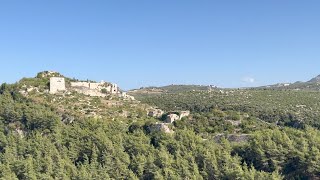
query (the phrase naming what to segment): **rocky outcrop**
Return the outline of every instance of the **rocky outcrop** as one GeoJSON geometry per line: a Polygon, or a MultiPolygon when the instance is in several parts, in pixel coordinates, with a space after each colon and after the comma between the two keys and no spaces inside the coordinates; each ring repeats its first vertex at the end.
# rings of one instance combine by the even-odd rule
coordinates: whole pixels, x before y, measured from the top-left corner
{"type": "Polygon", "coordinates": [[[182,111],[178,114],[180,115],[179,117],[180,121],[181,119],[190,115],[190,111],[182,111]]]}
{"type": "Polygon", "coordinates": [[[226,120],[224,121],[228,122],[234,126],[238,126],[241,125],[242,121],[240,120],[237,121],[233,120],[226,120]]]}
{"type": "Polygon", "coordinates": [[[174,131],[169,128],[170,124],[168,123],[157,123],[150,126],[150,131],[153,132],[160,132],[160,131],[170,134],[174,132],[174,131]]]}
{"type": "Polygon", "coordinates": [[[167,123],[173,123],[175,121],[180,119],[180,117],[176,114],[171,114],[167,115],[167,117],[165,121],[167,123]]]}
{"type": "Polygon", "coordinates": [[[160,109],[150,109],[148,112],[148,116],[157,118],[161,118],[163,115],[164,113],[165,112],[160,109]]]}
{"type": "Polygon", "coordinates": [[[227,135],[223,134],[219,134],[214,137],[215,142],[220,143],[223,138],[224,138],[231,142],[241,143],[242,142],[246,142],[250,140],[251,136],[250,134],[231,134],[227,135]]]}
{"type": "Polygon", "coordinates": [[[127,94],[126,92],[122,92],[120,96],[121,97],[125,99],[123,100],[129,100],[134,101],[135,99],[135,97],[127,94]]]}

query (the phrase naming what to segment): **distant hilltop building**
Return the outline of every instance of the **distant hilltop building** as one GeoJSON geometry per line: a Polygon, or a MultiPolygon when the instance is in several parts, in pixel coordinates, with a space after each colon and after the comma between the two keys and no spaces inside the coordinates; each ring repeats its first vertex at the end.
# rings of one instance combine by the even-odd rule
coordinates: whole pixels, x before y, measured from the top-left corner
{"type": "Polygon", "coordinates": [[[59,92],[60,91],[65,91],[66,89],[65,82],[65,78],[61,77],[51,77],[50,80],[50,92],[51,94],[55,94],[59,92]]]}
{"type": "Polygon", "coordinates": [[[71,82],[71,87],[75,88],[76,89],[88,89],[92,90],[103,91],[113,94],[117,94],[119,93],[119,89],[117,84],[113,84],[107,83],[103,81],[99,83],[83,82],[71,82]]]}
{"type": "MultiPolygon", "coordinates": [[[[70,83],[71,87],[70,90],[73,90],[79,93],[80,93],[91,96],[105,97],[108,94],[117,94],[121,95],[120,92],[118,85],[116,84],[107,83],[103,81],[99,83],[88,82],[84,82],[78,81],[80,82],[72,82],[70,83]]],[[[55,94],[61,92],[66,91],[66,87],[65,78],[61,77],[51,77],[50,80],[50,92],[51,94],[55,94]]]]}

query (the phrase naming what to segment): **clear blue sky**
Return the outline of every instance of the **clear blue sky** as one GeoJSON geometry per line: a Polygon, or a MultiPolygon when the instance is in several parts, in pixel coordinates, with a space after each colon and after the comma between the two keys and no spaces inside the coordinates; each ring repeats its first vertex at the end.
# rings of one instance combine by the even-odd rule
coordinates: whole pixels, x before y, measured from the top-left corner
{"type": "Polygon", "coordinates": [[[56,70],[67,76],[83,79],[104,80],[115,82],[125,89],[136,88],[143,86],[174,84],[212,84],[224,87],[256,86],[281,82],[292,82],[298,80],[307,80],[320,73],[320,0],[270,0],[266,1],[250,0],[163,0],[159,1],[145,0],[84,0],[53,0],[49,1],[39,0],[5,0],[0,2],[0,83],[17,81],[22,77],[32,77],[38,72],[44,70],[56,70]]]}

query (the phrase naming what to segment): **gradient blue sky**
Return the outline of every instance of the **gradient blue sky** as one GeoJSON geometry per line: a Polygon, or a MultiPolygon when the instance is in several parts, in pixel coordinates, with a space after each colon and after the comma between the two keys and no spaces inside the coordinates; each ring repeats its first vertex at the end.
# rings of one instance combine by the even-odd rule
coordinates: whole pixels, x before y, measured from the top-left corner
{"type": "Polygon", "coordinates": [[[212,84],[224,87],[258,86],[280,82],[293,82],[299,80],[308,80],[320,73],[320,0],[314,0],[270,0],[266,1],[250,0],[163,0],[159,1],[147,0],[94,0],[90,1],[86,0],[36,0],[5,0],[0,2],[0,83],[17,81],[22,77],[33,77],[38,72],[44,70],[56,70],[67,76],[82,79],[105,80],[118,83],[123,89],[137,88],[142,86],[174,84],[212,84]]]}

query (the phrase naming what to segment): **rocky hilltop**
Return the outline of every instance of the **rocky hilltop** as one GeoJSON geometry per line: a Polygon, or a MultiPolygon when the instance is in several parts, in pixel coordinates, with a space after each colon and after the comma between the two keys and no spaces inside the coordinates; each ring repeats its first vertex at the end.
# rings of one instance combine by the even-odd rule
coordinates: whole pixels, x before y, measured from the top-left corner
{"type": "MultiPolygon", "coordinates": [[[[19,92],[20,95],[42,106],[48,106],[52,108],[55,113],[59,116],[62,122],[67,123],[72,123],[76,119],[86,118],[105,119],[115,119],[119,118],[125,121],[134,121],[138,118],[147,117],[155,118],[159,121],[149,125],[149,131],[163,131],[167,133],[173,133],[173,131],[170,127],[173,122],[181,119],[190,115],[190,111],[179,111],[165,112],[161,110],[139,102],[135,100],[134,96],[129,95],[125,92],[121,90],[117,84],[103,81],[101,82],[89,81],[91,80],[84,81],[68,78],[57,72],[51,71],[44,71],[37,74],[37,76],[33,78],[24,78],[14,85],[14,89],[19,92]],[[164,117],[164,121],[160,120],[164,117]]],[[[18,128],[17,131],[24,132],[18,128]]]]}
{"type": "Polygon", "coordinates": [[[113,83],[110,83],[102,81],[99,83],[94,81],[86,80],[88,81],[83,81],[66,77],[61,74],[57,72],[51,71],[44,71],[37,74],[36,78],[23,78],[19,83],[21,90],[20,92],[25,95],[32,91],[47,93],[54,94],[62,94],[76,92],[93,97],[106,97],[112,94],[125,99],[134,100],[134,97],[126,94],[126,92],[121,91],[117,84],[113,83]]]}
{"type": "MultiPolygon", "coordinates": [[[[60,115],[62,120],[64,120],[70,116],[74,119],[74,117],[93,117],[97,118],[116,117],[124,117],[132,115],[138,111],[137,105],[139,102],[132,96],[127,95],[126,92],[122,91],[116,83],[102,82],[98,83],[94,81],[86,80],[88,81],[83,81],[72,78],[68,78],[57,72],[51,71],[45,71],[37,74],[37,76],[33,78],[24,78],[15,84],[14,85],[14,89],[19,92],[22,96],[43,105],[50,106],[60,115]],[[117,111],[117,109],[127,109],[132,112],[123,111],[117,111]],[[131,108],[127,107],[131,105],[131,108]]],[[[143,108],[145,107],[138,105],[143,108]]]]}

